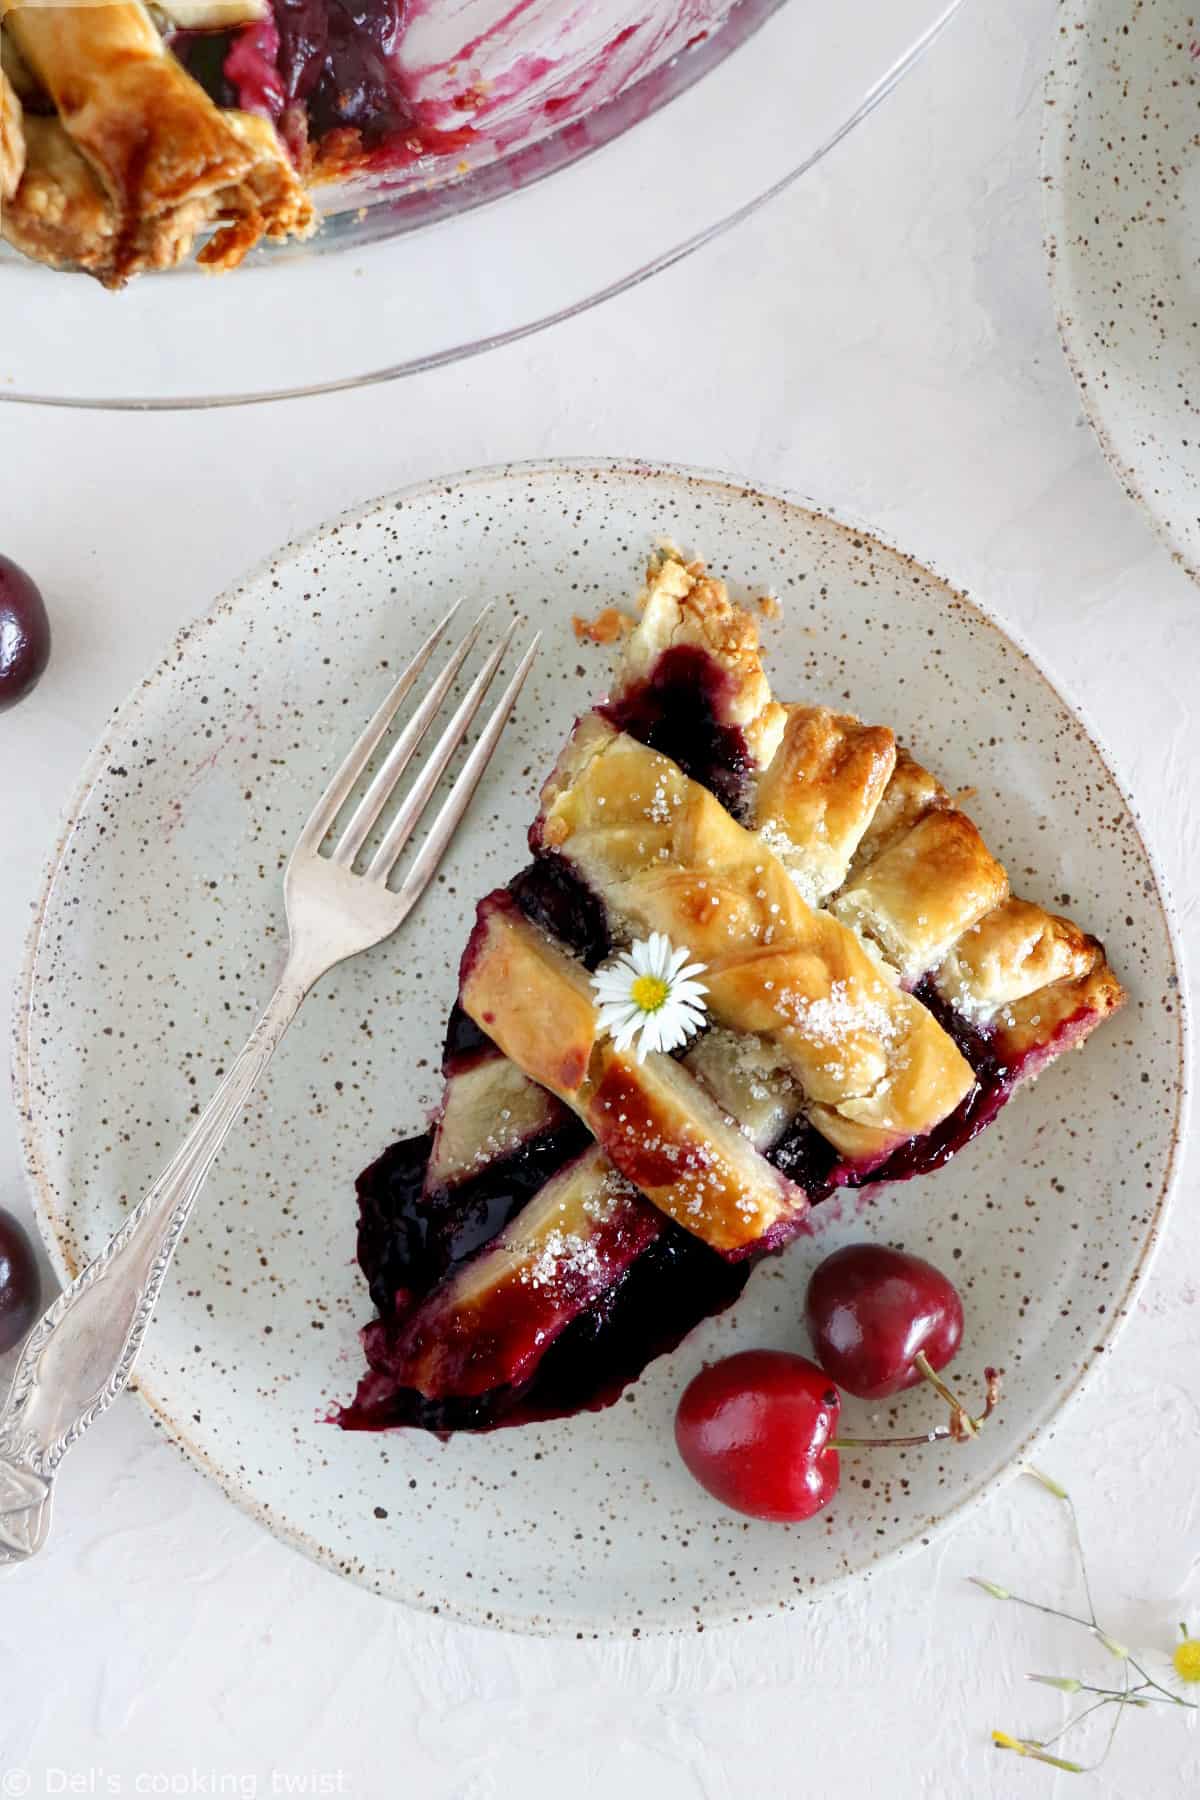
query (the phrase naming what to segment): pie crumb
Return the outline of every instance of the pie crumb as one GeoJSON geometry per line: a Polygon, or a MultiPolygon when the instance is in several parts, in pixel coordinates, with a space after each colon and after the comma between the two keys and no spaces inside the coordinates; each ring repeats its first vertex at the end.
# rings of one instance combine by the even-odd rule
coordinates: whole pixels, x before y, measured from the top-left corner
{"type": "Polygon", "coordinates": [[[625,636],[633,629],[634,620],[615,606],[606,607],[593,621],[577,615],[573,617],[573,628],[577,639],[590,641],[599,644],[612,644],[625,636]]]}
{"type": "Polygon", "coordinates": [[[759,597],[757,603],[760,611],[764,617],[772,620],[781,616],[782,606],[777,596],[771,593],[765,593],[759,597]]]}

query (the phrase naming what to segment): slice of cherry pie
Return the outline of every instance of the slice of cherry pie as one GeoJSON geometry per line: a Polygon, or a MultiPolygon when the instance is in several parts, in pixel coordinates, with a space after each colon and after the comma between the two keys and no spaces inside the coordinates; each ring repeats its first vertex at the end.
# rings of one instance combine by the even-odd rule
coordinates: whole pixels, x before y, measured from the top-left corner
{"type": "Polygon", "coordinates": [[[339,1421],[346,1427],[480,1428],[602,1405],[704,1317],[732,1303],[757,1258],[783,1247],[835,1188],[910,1177],[939,1167],[995,1117],[1016,1086],[1087,1036],[1124,998],[1097,939],[1009,892],[1008,878],[969,818],[885,728],[821,708],[776,703],[762,668],[755,624],[716,581],[669,549],[657,553],[611,697],[579,720],[545,788],[530,834],[533,863],[479,905],[445,1042],[445,1092],[433,1132],[392,1147],[359,1178],[359,1258],[380,1316],[363,1333],[369,1369],[339,1421]],[[628,1046],[602,1028],[592,973],[621,949],[656,934],[704,965],[706,1029],[674,1055],[628,1046]]]}

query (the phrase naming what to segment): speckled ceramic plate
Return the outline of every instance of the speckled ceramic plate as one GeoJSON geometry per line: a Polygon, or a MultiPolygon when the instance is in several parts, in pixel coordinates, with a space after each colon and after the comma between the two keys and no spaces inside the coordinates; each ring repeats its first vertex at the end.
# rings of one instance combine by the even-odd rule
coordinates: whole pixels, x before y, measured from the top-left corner
{"type": "Polygon", "coordinates": [[[1117,476],[1191,575],[1200,578],[1200,15],[1186,0],[1067,0],[1059,14],[1057,46],[1047,82],[1043,169],[1049,266],[1061,337],[1090,421],[1117,476]]]}
{"type": "MultiPolygon", "coordinates": [[[[1114,1338],[1161,1221],[1182,1106],[1183,1029],[1177,966],[1157,877],[1129,807],[1087,731],[1028,657],[971,602],[898,553],[801,505],[682,470],[557,464],[477,473],[391,497],[285,548],[191,631],[122,708],[85,774],[38,913],[18,1018],[17,1077],[40,1219],[63,1274],[94,1253],[158,1170],[268,994],[283,942],[279,872],[312,797],[389,678],[452,597],[527,613],[547,634],[533,683],[438,886],[399,939],[336,971],[309,1001],[210,1181],[178,1259],[140,1367],[141,1395],[173,1439],[269,1528],[365,1586],[431,1610],[521,1630],[639,1631],[761,1615],[925,1542],[1011,1468],[1114,1338]],[[355,1333],[372,1311],[354,1263],[354,1174],[393,1138],[419,1127],[437,1094],[439,1043],[474,899],[519,867],[536,790],[575,716],[607,683],[608,653],[575,642],[570,617],[629,595],[650,541],[666,531],[701,552],[746,596],[773,587],[784,614],[765,628],[775,689],[889,720],[951,787],[974,787],[979,821],[1030,897],[1063,905],[1102,934],[1132,997],[1125,1011],[1006,1110],[998,1124],[938,1175],[820,1212],[820,1230],[756,1272],[737,1307],[698,1332],[606,1412],[442,1443],[417,1433],[348,1436],[323,1421],[331,1403],[350,1396],[361,1361],[355,1333]],[[740,1345],[803,1345],[800,1302],[810,1267],[833,1246],[866,1233],[902,1242],[953,1272],[967,1299],[964,1386],[990,1361],[1008,1370],[1003,1410],[976,1447],[845,1457],[843,1491],[827,1515],[791,1530],[730,1517],[693,1485],[672,1451],[676,1395],[704,1358],[740,1345]]],[[[922,1397],[901,1407],[906,1430],[934,1422],[922,1397]]]]}

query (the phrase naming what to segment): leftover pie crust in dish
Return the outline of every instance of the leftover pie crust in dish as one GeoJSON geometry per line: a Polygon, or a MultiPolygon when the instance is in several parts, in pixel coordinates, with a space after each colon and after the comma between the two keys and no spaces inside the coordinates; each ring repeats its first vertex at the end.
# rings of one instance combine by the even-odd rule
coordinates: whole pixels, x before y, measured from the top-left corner
{"type": "Polygon", "coordinates": [[[362,171],[405,166],[432,152],[450,156],[472,134],[447,127],[423,128],[408,105],[394,57],[404,18],[399,0],[365,0],[351,8],[330,0],[116,0],[64,5],[55,0],[0,0],[0,235],[23,254],[52,267],[87,272],[114,289],[141,272],[175,267],[198,245],[197,262],[209,271],[235,268],[258,242],[311,236],[319,218],[308,189],[362,171]]]}
{"type": "Polygon", "coordinates": [[[955,798],[883,727],[821,707],[777,702],[762,665],[756,622],[705,569],[667,546],[656,552],[610,696],[579,720],[545,786],[530,832],[531,864],[479,903],[444,1044],[444,1093],[432,1131],[393,1146],[359,1178],[359,1259],[379,1315],[362,1334],[369,1367],[338,1422],[353,1430],[408,1424],[441,1431],[485,1428],[607,1404],[655,1357],[737,1296],[755,1262],[804,1231],[809,1210],[840,1188],[913,1177],[937,1169],[994,1119],[1015,1088],[1082,1041],[1125,997],[1098,940],[1011,892],[1007,875],[955,798]],[[614,952],[657,931],[705,965],[707,1029],[677,1054],[620,1052],[601,1030],[590,974],[614,952]]]}
{"type": "MultiPolygon", "coordinates": [[[[259,240],[311,235],[316,213],[272,121],[254,112],[217,105],[172,52],[142,0],[114,0],[92,5],[58,5],[49,0],[0,0],[0,232],[17,250],[52,267],[83,270],[115,289],[141,271],[173,267],[189,253],[200,234],[209,234],[197,260],[213,270],[235,267],[259,240]]],[[[187,0],[186,11],[205,14],[228,0],[187,0]]]]}
{"type": "Polygon", "coordinates": [[[686,53],[722,25],[730,0],[623,0],[619,6],[581,7],[543,0],[207,0],[0,0],[0,234],[21,253],[55,268],[88,272],[112,289],[141,272],[171,268],[193,252],[206,270],[233,269],[259,241],[308,238],[319,218],[309,190],[323,191],[335,211],[377,194],[382,177],[396,190],[437,188],[547,135],[582,125],[589,111],[686,53]]]}

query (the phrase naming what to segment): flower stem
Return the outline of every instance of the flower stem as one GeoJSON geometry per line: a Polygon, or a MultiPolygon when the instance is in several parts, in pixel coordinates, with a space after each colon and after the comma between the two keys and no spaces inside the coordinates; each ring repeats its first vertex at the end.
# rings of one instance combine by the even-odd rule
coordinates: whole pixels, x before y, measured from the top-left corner
{"type": "Polygon", "coordinates": [[[1082,1765],[1049,1754],[1033,1740],[1018,1739],[1004,1732],[993,1731],[992,1736],[993,1743],[999,1748],[1012,1751],[1021,1756],[1032,1759],[1067,1772],[1078,1773],[1087,1772],[1082,1765]]]}
{"type": "MultiPolygon", "coordinates": [[[[1090,1632],[1093,1628],[1089,1620],[1061,1609],[1036,1602],[1007,1590],[1006,1598],[1011,1601],[1049,1616],[1053,1616],[1079,1625],[1090,1632]]],[[[973,1578],[977,1585],[986,1586],[991,1585],[982,1583],[978,1578],[973,1578]]]]}
{"type": "MultiPolygon", "coordinates": [[[[1080,1693],[1095,1697],[1047,1739],[1017,1739],[995,1730],[992,1735],[994,1744],[1072,1772],[1086,1772],[1083,1766],[1050,1756],[1050,1748],[1091,1715],[1106,1707],[1113,1708],[1109,1732],[1099,1759],[1088,1766],[1093,1771],[1109,1756],[1121,1718],[1128,1708],[1167,1703],[1189,1710],[1200,1710],[1198,1703],[1186,1701],[1154,1679],[1126,1646],[1113,1639],[1100,1625],[1096,1612],[1076,1510],[1066,1490],[1031,1465],[1024,1469],[1067,1506],[1086,1598],[1088,1618],[1031,1600],[995,1583],[974,1576],[970,1579],[996,1599],[1011,1600],[1034,1611],[1078,1625],[1120,1661],[1125,1686],[1120,1690],[1065,1677],[1032,1674],[1027,1678],[1070,1694],[1080,1693]],[[1131,1682],[1131,1671],[1141,1678],[1136,1685],[1131,1682]]],[[[1180,1629],[1186,1641],[1186,1626],[1180,1629]]]]}
{"type": "Polygon", "coordinates": [[[1156,1690],[1156,1697],[1188,1710],[1200,1710],[1195,1702],[1189,1702],[1174,1693],[1152,1678],[1137,1660],[1131,1655],[1127,1660],[1136,1673],[1142,1677],[1143,1684],[1156,1690]]]}
{"type": "Polygon", "coordinates": [[[1168,1696],[1155,1694],[1143,1695],[1140,1687],[1132,1688],[1128,1693],[1091,1684],[1080,1682],[1080,1691],[1099,1695],[1125,1703],[1144,1706],[1154,1703],[1164,1703],[1167,1698],[1174,1700],[1174,1696],[1168,1696]]]}

